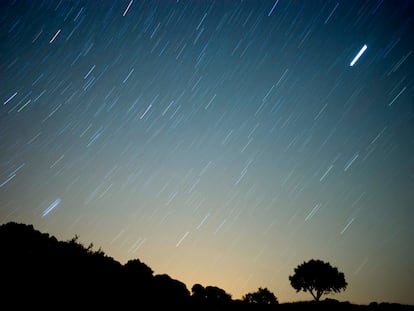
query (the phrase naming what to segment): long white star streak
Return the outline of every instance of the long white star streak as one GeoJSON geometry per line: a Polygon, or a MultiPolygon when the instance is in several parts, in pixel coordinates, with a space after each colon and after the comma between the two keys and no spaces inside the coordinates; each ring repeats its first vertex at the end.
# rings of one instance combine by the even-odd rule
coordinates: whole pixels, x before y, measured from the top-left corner
{"type": "Polygon", "coordinates": [[[126,15],[130,7],[133,2],[133,0],[131,0],[128,5],[123,14],[123,17],[126,15]]]}
{"type": "Polygon", "coordinates": [[[176,247],[180,247],[179,246],[183,240],[187,237],[190,232],[188,230],[181,239],[180,239],[176,245],[176,247]]]}
{"type": "Polygon", "coordinates": [[[276,0],[273,6],[268,14],[269,18],[270,16],[273,12],[273,10],[274,10],[276,6],[279,1],[280,0],[276,0]]]}
{"type": "Polygon", "coordinates": [[[340,233],[342,235],[348,228],[352,223],[354,220],[354,218],[352,218],[343,229],[340,233]]]}
{"type": "Polygon", "coordinates": [[[10,174],[8,178],[3,182],[0,184],[0,188],[4,186],[5,185],[17,175],[15,174],[10,174]]]}
{"type": "Polygon", "coordinates": [[[354,66],[354,65],[362,55],[365,51],[367,49],[367,45],[364,45],[358,53],[354,58],[350,64],[351,67],[354,66]]]}
{"type": "Polygon", "coordinates": [[[61,199],[59,198],[58,198],[50,204],[42,213],[42,218],[44,218],[46,216],[55,208],[61,203],[61,199]]]}
{"type": "Polygon", "coordinates": [[[53,42],[59,34],[61,31],[61,29],[59,29],[51,39],[49,43],[53,43],[53,42]]]}
{"type": "Polygon", "coordinates": [[[394,98],[389,104],[390,107],[397,99],[406,89],[406,87],[404,87],[394,98]]]}
{"type": "Polygon", "coordinates": [[[16,92],[8,98],[3,104],[4,105],[5,105],[11,101],[17,94],[17,92],[16,92]]]}

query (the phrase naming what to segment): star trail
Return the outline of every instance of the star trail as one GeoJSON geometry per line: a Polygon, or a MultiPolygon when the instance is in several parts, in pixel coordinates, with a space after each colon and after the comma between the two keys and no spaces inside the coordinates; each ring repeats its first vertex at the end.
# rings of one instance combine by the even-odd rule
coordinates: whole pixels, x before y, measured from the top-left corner
{"type": "Polygon", "coordinates": [[[350,64],[351,67],[355,65],[355,64],[361,56],[364,53],[367,48],[367,47],[368,46],[364,45],[355,57],[350,64]]]}
{"type": "Polygon", "coordinates": [[[87,245],[91,242],[122,263],[137,257],[159,274],[165,273],[185,283],[190,290],[194,283],[218,286],[237,298],[260,287],[268,287],[281,302],[309,299],[306,293],[296,293],[287,280],[297,265],[312,258],[328,261],[346,275],[348,289],[334,298],[359,303],[382,301],[414,304],[413,238],[414,234],[414,60],[413,56],[414,2],[409,0],[337,1],[276,0],[260,1],[121,0],[117,1],[22,1],[0,2],[0,222],[14,221],[32,224],[38,229],[68,241],[76,235],[87,245]]]}

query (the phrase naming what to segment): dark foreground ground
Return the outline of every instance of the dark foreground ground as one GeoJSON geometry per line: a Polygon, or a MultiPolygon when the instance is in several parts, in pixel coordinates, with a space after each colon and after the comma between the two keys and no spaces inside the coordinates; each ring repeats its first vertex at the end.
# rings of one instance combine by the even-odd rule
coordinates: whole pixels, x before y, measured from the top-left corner
{"type": "Polygon", "coordinates": [[[36,230],[30,225],[20,224],[11,222],[0,226],[0,310],[146,310],[243,311],[270,311],[283,310],[292,311],[296,310],[363,311],[414,311],[414,306],[385,303],[372,303],[368,305],[356,305],[331,299],[318,302],[299,302],[268,305],[251,304],[238,300],[233,300],[224,290],[214,286],[204,287],[198,284],[202,291],[197,293],[193,287],[191,293],[185,284],[172,278],[166,274],[154,275],[152,269],[138,259],[133,259],[123,264],[106,255],[101,249],[94,250],[92,245],[86,247],[77,241],[77,236],[68,241],[59,241],[54,237],[36,230]]]}
{"type": "Polygon", "coordinates": [[[357,311],[372,311],[376,310],[391,311],[414,311],[414,306],[405,305],[390,303],[378,303],[374,302],[368,305],[360,305],[352,304],[348,302],[330,301],[322,301],[318,303],[314,302],[297,302],[280,304],[273,310],[289,310],[293,311],[298,310],[322,310],[357,311]]]}

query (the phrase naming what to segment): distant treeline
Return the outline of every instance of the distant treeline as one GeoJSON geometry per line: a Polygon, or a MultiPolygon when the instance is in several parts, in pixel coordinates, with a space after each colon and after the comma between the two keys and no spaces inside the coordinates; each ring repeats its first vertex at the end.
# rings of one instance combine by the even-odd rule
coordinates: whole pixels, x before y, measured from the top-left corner
{"type": "Polygon", "coordinates": [[[204,286],[200,284],[194,284],[190,291],[184,283],[165,274],[154,275],[152,269],[138,259],[133,259],[123,264],[106,255],[101,249],[94,250],[92,244],[86,247],[79,242],[77,236],[68,241],[59,241],[53,236],[37,231],[30,225],[9,222],[0,226],[0,273],[1,283],[0,310],[32,310],[40,308],[44,310],[84,310],[88,309],[123,310],[215,310],[306,310],[317,307],[317,310],[414,310],[413,306],[383,303],[372,303],[366,306],[352,304],[329,299],[319,302],[302,302],[278,304],[276,297],[265,288],[261,288],[255,293],[248,293],[240,300],[233,300],[230,294],[215,286],[204,286]]]}

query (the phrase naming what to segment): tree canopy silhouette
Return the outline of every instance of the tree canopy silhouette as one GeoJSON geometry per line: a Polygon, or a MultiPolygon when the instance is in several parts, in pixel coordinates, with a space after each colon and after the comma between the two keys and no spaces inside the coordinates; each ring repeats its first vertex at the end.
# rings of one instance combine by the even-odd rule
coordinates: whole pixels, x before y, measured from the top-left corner
{"type": "Polygon", "coordinates": [[[343,273],[338,271],[337,267],[332,267],[329,263],[318,260],[311,259],[311,260],[300,265],[294,269],[294,275],[288,277],[293,288],[298,292],[302,290],[311,294],[316,301],[319,301],[322,295],[331,293],[332,292],[338,293],[342,290],[346,290],[347,284],[343,273]]]}
{"type": "Polygon", "coordinates": [[[246,302],[254,304],[273,305],[278,303],[278,301],[275,295],[270,291],[266,288],[263,288],[259,287],[257,291],[252,293],[249,293],[243,296],[242,300],[246,302]]]}

